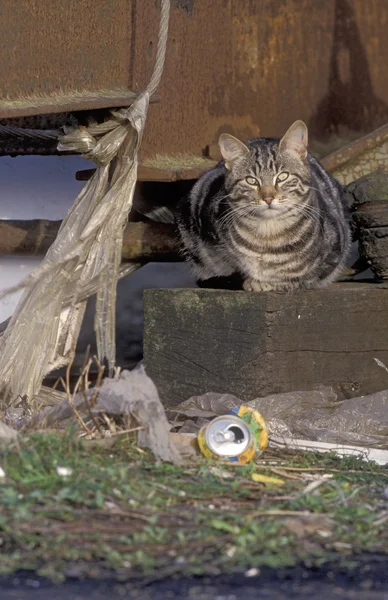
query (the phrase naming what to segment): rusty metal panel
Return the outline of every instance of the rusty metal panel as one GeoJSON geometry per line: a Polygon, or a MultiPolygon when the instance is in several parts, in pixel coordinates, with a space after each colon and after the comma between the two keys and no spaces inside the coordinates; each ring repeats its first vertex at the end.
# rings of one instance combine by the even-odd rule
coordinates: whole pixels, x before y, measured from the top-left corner
{"type": "Polygon", "coordinates": [[[128,46],[132,20],[132,0],[68,0],[61,2],[53,0],[0,0],[0,27],[2,43],[0,95],[2,99],[17,100],[24,112],[23,100],[30,96],[44,100],[49,96],[66,96],[70,93],[78,92],[91,100],[93,95],[103,91],[123,90],[128,87],[130,67],[130,50],[128,46]]]}
{"type": "MultiPolygon", "coordinates": [[[[171,152],[187,151],[200,154],[207,144],[215,143],[221,131],[228,131],[244,139],[259,134],[277,136],[282,134],[294,119],[303,118],[309,126],[312,138],[326,143],[333,135],[348,141],[372,130],[388,121],[388,78],[386,68],[388,61],[388,0],[228,0],[192,0],[191,11],[178,7],[173,14],[166,70],[159,91],[163,102],[152,107],[143,150],[146,155],[164,150],[171,152]]],[[[146,12],[156,19],[157,11],[150,13],[144,4],[138,3],[138,25],[136,33],[133,87],[137,88],[145,84],[148,75],[141,57],[142,40],[147,39],[146,12]]]]}
{"type": "MultiPolygon", "coordinates": [[[[173,0],[169,41],[165,71],[158,93],[161,101],[151,106],[142,151],[143,158],[148,159],[157,154],[201,156],[216,142],[221,131],[228,131],[241,138],[263,135],[281,135],[293,120],[301,118],[307,122],[317,150],[332,149],[327,143],[335,137],[337,146],[371,131],[388,121],[388,78],[385,71],[388,60],[388,0],[184,0],[173,0]]],[[[81,110],[72,93],[84,94],[85,109],[117,105],[125,89],[139,91],[146,86],[154,64],[159,16],[159,2],[155,0],[21,0],[0,0],[0,30],[3,43],[0,76],[0,118],[7,116],[5,99],[13,101],[12,107],[18,109],[18,115],[52,112],[55,108],[46,109],[50,97],[69,98],[65,110],[81,110]],[[45,110],[35,107],[35,113],[27,112],[22,100],[27,96],[40,96],[45,110]]]]}

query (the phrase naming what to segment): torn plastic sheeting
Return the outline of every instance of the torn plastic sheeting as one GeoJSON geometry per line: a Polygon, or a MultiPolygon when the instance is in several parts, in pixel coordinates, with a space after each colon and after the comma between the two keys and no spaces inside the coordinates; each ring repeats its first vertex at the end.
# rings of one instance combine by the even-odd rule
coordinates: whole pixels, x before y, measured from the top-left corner
{"type": "MultiPolygon", "coordinates": [[[[100,359],[107,358],[111,367],[115,364],[114,315],[117,282],[119,275],[123,228],[131,203],[136,180],[137,154],[141,142],[148,106],[149,97],[145,93],[130,108],[121,112],[126,119],[125,124],[117,123],[116,129],[99,140],[94,150],[85,156],[103,164],[81,192],[63,222],[56,238],[41,264],[19,287],[25,284],[25,291],[0,342],[1,353],[0,364],[0,389],[15,397],[19,395],[30,398],[38,393],[44,374],[65,365],[71,361],[86,305],[86,300],[80,300],[88,286],[94,287],[97,279],[97,304],[95,325],[100,359]],[[117,140],[123,145],[123,153],[116,168],[110,188],[107,192],[109,165],[112,153],[111,144],[117,151],[117,140]]],[[[86,295],[92,294],[90,288],[86,295]]]]}
{"type": "MultiPolygon", "coordinates": [[[[322,387],[316,390],[291,392],[271,395],[244,403],[261,413],[267,424],[270,434],[292,439],[299,438],[330,443],[357,445],[365,447],[372,447],[388,448],[388,390],[364,396],[338,401],[335,392],[329,387],[322,387]]],[[[235,406],[240,406],[243,401],[229,394],[208,393],[201,396],[193,397],[178,406],[177,411],[194,410],[203,411],[202,418],[210,411],[216,416],[227,413],[235,406]]]]}
{"type": "Polygon", "coordinates": [[[204,417],[209,416],[205,413],[209,413],[215,416],[220,416],[240,405],[244,402],[232,394],[224,394],[209,392],[202,395],[192,397],[175,407],[174,412],[176,412],[183,415],[190,411],[190,416],[194,416],[193,412],[199,413],[195,415],[204,417]]]}
{"type": "Polygon", "coordinates": [[[16,439],[17,435],[17,431],[0,421],[0,445],[2,444],[6,444],[15,439],[16,439]]]}
{"type": "Polygon", "coordinates": [[[273,419],[283,422],[294,437],[326,442],[332,442],[346,444],[357,444],[363,446],[375,446],[388,447],[388,394],[387,390],[370,395],[337,401],[337,397],[331,388],[323,388],[310,392],[300,392],[275,395],[247,403],[263,414],[268,423],[273,419]]]}
{"type": "Polygon", "coordinates": [[[99,393],[96,406],[93,408],[93,412],[104,412],[110,414],[132,414],[140,425],[144,426],[144,430],[138,432],[138,446],[150,448],[156,458],[177,464],[182,461],[178,451],[169,438],[170,426],[156,388],[153,382],[145,373],[144,367],[140,366],[133,371],[123,371],[118,380],[106,379],[99,393]]]}

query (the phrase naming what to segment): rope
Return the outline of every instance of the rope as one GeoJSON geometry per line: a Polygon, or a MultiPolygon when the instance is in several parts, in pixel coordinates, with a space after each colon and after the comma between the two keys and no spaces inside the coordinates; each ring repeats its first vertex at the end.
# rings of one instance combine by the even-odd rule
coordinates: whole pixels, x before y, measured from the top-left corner
{"type": "Polygon", "coordinates": [[[23,138],[23,137],[39,139],[44,140],[57,140],[59,135],[61,134],[61,130],[47,130],[33,129],[21,128],[16,126],[4,125],[0,125],[0,136],[5,135],[23,138]]]}
{"type": "Polygon", "coordinates": [[[170,7],[170,0],[162,0],[161,5],[161,13],[159,27],[157,48],[156,59],[153,73],[147,87],[146,92],[151,96],[159,85],[163,71],[165,59],[168,34],[170,7]]]}

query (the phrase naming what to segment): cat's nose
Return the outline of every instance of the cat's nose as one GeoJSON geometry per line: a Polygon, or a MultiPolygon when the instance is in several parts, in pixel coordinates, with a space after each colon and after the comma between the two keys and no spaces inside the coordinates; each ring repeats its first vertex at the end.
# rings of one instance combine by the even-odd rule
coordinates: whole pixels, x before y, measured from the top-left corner
{"type": "Polygon", "coordinates": [[[270,205],[274,199],[274,196],[270,195],[267,195],[263,197],[264,202],[268,205],[270,205]]]}

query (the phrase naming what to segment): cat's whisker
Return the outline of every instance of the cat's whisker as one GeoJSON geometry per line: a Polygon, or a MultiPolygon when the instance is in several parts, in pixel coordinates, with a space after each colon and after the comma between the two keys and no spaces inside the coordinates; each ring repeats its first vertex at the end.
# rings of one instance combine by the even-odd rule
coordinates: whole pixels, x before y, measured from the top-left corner
{"type": "Polygon", "coordinates": [[[232,196],[231,195],[230,193],[227,194],[223,196],[219,197],[216,198],[220,201],[222,201],[232,196]]]}
{"type": "Polygon", "coordinates": [[[295,203],[286,201],[285,203],[284,201],[284,205],[288,207],[294,207],[297,209],[305,209],[311,212],[311,214],[315,214],[321,217],[321,213],[320,209],[315,207],[310,204],[301,204],[297,202],[295,203]]]}
{"type": "Polygon", "coordinates": [[[295,205],[296,211],[315,222],[319,227],[322,232],[323,230],[323,225],[321,221],[321,216],[319,211],[314,209],[313,208],[313,207],[307,205],[303,206],[299,206],[295,205]]]}
{"type": "Polygon", "coordinates": [[[248,216],[249,213],[244,213],[246,214],[232,215],[229,219],[225,220],[222,224],[219,225],[223,228],[229,228],[237,222],[243,217],[244,217],[248,216]]]}
{"type": "Polygon", "coordinates": [[[307,218],[310,218],[316,222],[320,224],[320,211],[308,205],[302,205],[291,203],[283,203],[283,206],[288,210],[283,216],[282,220],[289,218],[292,212],[303,215],[307,218]]]}
{"type": "Polygon", "coordinates": [[[303,208],[307,210],[306,211],[313,215],[314,214],[318,216],[319,218],[321,215],[321,210],[314,207],[310,205],[304,205],[303,208]]]}
{"type": "Polygon", "coordinates": [[[237,218],[245,216],[251,212],[253,212],[253,208],[251,205],[247,205],[243,204],[232,208],[219,220],[219,224],[222,226],[228,225],[234,222],[237,218]]]}

